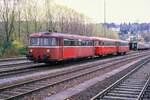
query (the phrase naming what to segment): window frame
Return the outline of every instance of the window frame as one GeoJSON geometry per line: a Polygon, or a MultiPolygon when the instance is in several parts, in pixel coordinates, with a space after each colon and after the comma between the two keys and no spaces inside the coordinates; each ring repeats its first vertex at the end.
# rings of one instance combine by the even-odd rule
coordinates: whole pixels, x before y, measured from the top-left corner
{"type": "Polygon", "coordinates": [[[55,37],[30,37],[30,42],[29,42],[30,46],[58,46],[59,41],[58,41],[59,39],[55,37]],[[38,42],[37,45],[33,45],[33,43],[31,43],[32,39],[34,39],[35,38],[36,39],[37,38],[39,40],[37,41],[38,42]],[[53,42],[55,40],[55,42],[53,42]],[[53,42],[53,45],[52,42],[53,42]],[[47,40],[46,40],[47,39],[47,40]],[[46,41],[47,41],[47,42],[46,41]]]}
{"type": "Polygon", "coordinates": [[[63,41],[63,45],[66,46],[78,46],[78,41],[74,39],[70,39],[64,38],[63,41]],[[66,43],[67,42],[69,43],[66,43]]]}

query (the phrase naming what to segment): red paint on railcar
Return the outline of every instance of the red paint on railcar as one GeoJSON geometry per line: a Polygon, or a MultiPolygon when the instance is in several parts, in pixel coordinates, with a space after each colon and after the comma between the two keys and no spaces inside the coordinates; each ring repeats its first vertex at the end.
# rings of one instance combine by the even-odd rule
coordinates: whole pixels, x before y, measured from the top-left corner
{"type": "Polygon", "coordinates": [[[127,45],[121,46],[123,45],[118,46],[118,51],[117,49],[118,53],[124,53],[129,52],[129,44],[127,41],[119,40],[117,42],[121,43],[119,44],[123,43],[128,44],[128,47],[127,45]]]}
{"type": "Polygon", "coordinates": [[[127,46],[119,46],[118,51],[120,53],[125,52],[129,52],[129,47],[127,46]]]}
{"type": "Polygon", "coordinates": [[[63,57],[64,59],[75,58],[79,58],[93,56],[94,54],[94,47],[92,46],[78,46],[72,47],[66,46],[68,47],[64,46],[63,49],[63,57]]]}
{"type": "Polygon", "coordinates": [[[96,46],[95,49],[95,54],[97,55],[101,55],[114,54],[117,52],[117,47],[115,46],[96,46]]]}

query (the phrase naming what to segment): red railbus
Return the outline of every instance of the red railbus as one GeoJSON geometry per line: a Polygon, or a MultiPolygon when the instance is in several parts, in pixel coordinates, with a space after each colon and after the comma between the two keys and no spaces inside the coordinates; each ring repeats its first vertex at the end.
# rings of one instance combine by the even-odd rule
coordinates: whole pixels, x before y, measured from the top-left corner
{"type": "Polygon", "coordinates": [[[51,32],[41,32],[37,33],[34,33],[30,35],[30,42],[28,48],[28,53],[27,55],[28,59],[39,62],[45,62],[56,61],[60,61],[70,59],[75,59],[79,58],[90,57],[100,55],[114,54],[121,53],[125,53],[129,51],[128,46],[128,42],[120,40],[110,39],[94,37],[90,37],[77,35],[66,34],[51,32]]]}

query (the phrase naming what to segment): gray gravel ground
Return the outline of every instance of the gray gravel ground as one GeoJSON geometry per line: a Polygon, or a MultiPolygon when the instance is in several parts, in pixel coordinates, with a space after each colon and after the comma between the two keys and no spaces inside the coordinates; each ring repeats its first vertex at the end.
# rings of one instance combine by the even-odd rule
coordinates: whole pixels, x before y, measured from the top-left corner
{"type": "MultiPolygon", "coordinates": [[[[120,63],[120,65],[116,66],[111,67],[113,68],[109,68],[106,70],[104,70],[100,72],[101,71],[94,72],[96,73],[89,74],[83,77],[78,78],[71,81],[65,82],[62,84],[56,85],[58,86],[48,88],[41,91],[33,94],[26,97],[26,96],[22,98],[21,99],[27,100],[26,99],[30,100],[28,99],[37,100],[41,100],[46,97],[49,96],[53,95],[53,94],[57,93],[66,89],[74,86],[78,84],[82,83],[87,80],[91,79],[97,76],[102,75],[107,72],[111,71],[112,70],[116,68],[114,67],[119,67],[125,65],[125,63],[120,63]]],[[[98,85],[99,86],[100,84],[102,88],[100,89],[104,89],[105,87],[106,86],[111,85],[109,84],[115,81],[116,79],[120,78],[122,74],[125,75],[123,74],[127,72],[122,72],[120,76],[120,73],[114,77],[116,78],[112,77],[112,79],[107,80],[106,79],[103,83],[99,84],[98,85]],[[111,80],[111,82],[109,81],[111,80]]],[[[80,100],[82,97],[83,99],[84,100],[87,100],[87,99],[85,99],[84,98],[84,96],[80,96],[82,93],[78,96],[73,97],[70,99],[80,100]]],[[[95,89],[89,89],[91,90],[89,91],[94,90],[94,93],[93,91],[92,94],[89,92],[83,92],[83,94],[86,94],[90,94],[91,95],[96,92],[95,89]]],[[[87,95],[86,96],[86,98],[88,98],[88,96],[87,95]]],[[[128,64],[130,62],[129,60],[128,64]]],[[[98,86],[97,85],[95,86],[94,87],[98,86]]],[[[89,98],[90,97],[91,97],[90,95],[89,98]]]]}

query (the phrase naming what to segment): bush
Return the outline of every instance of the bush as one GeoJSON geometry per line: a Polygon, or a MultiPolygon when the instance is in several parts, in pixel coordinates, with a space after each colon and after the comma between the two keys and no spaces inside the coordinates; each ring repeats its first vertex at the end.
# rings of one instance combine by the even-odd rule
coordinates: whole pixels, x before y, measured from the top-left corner
{"type": "Polygon", "coordinates": [[[13,40],[13,44],[12,42],[14,49],[16,49],[17,50],[19,54],[24,55],[27,53],[27,49],[25,45],[20,42],[15,40],[14,42],[13,40]]]}
{"type": "Polygon", "coordinates": [[[11,47],[11,43],[9,42],[3,42],[0,47],[0,56],[3,56],[7,50],[8,49],[11,47]]]}
{"type": "Polygon", "coordinates": [[[24,46],[23,43],[20,42],[15,40],[16,41],[10,42],[4,42],[2,46],[0,48],[0,57],[10,57],[24,55],[28,52],[27,51],[25,44],[24,46]]]}
{"type": "Polygon", "coordinates": [[[2,46],[0,46],[0,56],[4,55],[3,54],[3,50],[4,51],[2,46]]]}
{"type": "Polygon", "coordinates": [[[24,55],[28,54],[27,53],[27,47],[21,47],[23,48],[18,48],[18,50],[19,54],[24,55]]]}

